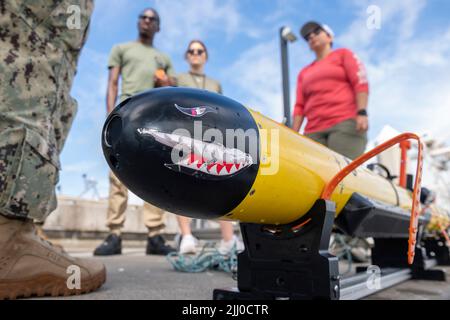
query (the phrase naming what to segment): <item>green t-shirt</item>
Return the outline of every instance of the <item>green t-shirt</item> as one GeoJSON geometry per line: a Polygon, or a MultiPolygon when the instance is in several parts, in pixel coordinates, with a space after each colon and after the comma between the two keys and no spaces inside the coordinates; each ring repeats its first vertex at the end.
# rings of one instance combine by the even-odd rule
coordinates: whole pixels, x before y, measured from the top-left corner
{"type": "Polygon", "coordinates": [[[147,46],[137,41],[115,45],[111,51],[108,63],[108,68],[115,67],[120,67],[121,81],[122,83],[120,101],[130,96],[143,91],[154,88],[154,74],[157,69],[164,69],[167,75],[173,77],[175,74],[171,60],[167,55],[150,46],[147,46]]]}
{"type": "Polygon", "coordinates": [[[177,75],[177,85],[180,87],[184,87],[197,88],[206,90],[217,93],[222,94],[222,89],[221,84],[217,81],[208,77],[205,75],[198,75],[191,73],[182,73],[177,75]]]}

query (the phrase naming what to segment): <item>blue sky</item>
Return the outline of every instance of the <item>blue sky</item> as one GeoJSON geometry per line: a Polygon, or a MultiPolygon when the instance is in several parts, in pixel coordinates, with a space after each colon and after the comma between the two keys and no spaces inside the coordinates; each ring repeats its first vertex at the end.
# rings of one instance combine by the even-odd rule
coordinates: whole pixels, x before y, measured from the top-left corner
{"type": "MultiPolygon", "coordinates": [[[[358,54],[368,69],[370,88],[369,108],[370,118],[369,138],[375,137],[384,125],[388,124],[400,131],[429,132],[449,141],[450,95],[450,2],[446,0],[398,0],[392,1],[336,0],[162,0],[144,1],[134,0],[97,0],[91,22],[89,37],[80,57],[72,94],[78,101],[78,112],[62,154],[62,167],[60,182],[62,194],[78,196],[84,187],[81,175],[85,173],[99,182],[98,188],[102,197],[106,197],[108,190],[108,168],[101,151],[100,134],[105,117],[105,101],[108,55],[113,45],[137,39],[136,25],[138,13],[145,7],[154,7],[159,11],[161,18],[161,32],[155,37],[155,46],[171,56],[176,72],[185,72],[189,68],[183,58],[183,53],[190,39],[201,38],[208,47],[210,57],[205,72],[222,83],[224,94],[278,121],[282,120],[282,101],[278,29],[284,25],[290,26],[298,35],[299,26],[310,19],[329,24],[336,34],[335,47],[347,47],[358,54]],[[374,4],[381,10],[381,29],[369,29],[367,8],[374,4]]],[[[291,105],[295,98],[295,80],[300,69],[314,59],[305,42],[301,40],[289,45],[291,89],[291,105]]],[[[131,197],[132,202],[139,203],[136,198],[131,197]]]]}

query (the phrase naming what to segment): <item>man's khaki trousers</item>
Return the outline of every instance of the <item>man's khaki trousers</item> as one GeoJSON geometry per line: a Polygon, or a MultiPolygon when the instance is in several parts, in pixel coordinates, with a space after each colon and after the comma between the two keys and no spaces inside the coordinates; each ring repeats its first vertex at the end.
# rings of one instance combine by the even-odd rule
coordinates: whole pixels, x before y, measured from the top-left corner
{"type": "MultiPolygon", "coordinates": [[[[128,197],[128,190],[112,172],[110,172],[109,177],[110,181],[109,198],[109,202],[107,214],[107,225],[111,232],[120,236],[121,230],[125,222],[125,212],[127,207],[128,197]]],[[[143,209],[143,215],[144,223],[149,231],[149,237],[151,237],[161,233],[162,229],[165,227],[164,220],[164,210],[156,207],[148,203],[144,202],[143,209]]]]}

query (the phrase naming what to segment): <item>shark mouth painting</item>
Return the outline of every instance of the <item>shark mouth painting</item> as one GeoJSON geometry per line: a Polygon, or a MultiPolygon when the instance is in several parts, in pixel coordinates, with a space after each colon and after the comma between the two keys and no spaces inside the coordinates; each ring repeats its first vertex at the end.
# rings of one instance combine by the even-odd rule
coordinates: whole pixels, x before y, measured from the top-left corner
{"type": "Polygon", "coordinates": [[[166,146],[173,148],[172,153],[172,163],[163,164],[168,168],[175,171],[205,179],[219,179],[231,177],[241,172],[253,164],[252,156],[235,148],[227,148],[221,144],[212,142],[210,143],[175,134],[163,133],[153,129],[141,128],[137,130],[140,135],[147,135],[151,136],[158,142],[166,146]]]}

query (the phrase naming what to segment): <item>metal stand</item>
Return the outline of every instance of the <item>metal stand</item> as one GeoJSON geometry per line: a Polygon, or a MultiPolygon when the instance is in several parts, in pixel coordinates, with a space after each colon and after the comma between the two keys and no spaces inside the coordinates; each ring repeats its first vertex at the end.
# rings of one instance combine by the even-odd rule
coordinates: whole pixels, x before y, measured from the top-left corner
{"type": "Polygon", "coordinates": [[[412,278],[415,279],[441,281],[446,281],[446,276],[444,270],[434,269],[430,269],[439,263],[438,261],[429,256],[425,247],[424,247],[419,244],[416,247],[414,262],[412,266],[408,266],[405,254],[408,247],[408,240],[403,238],[381,239],[375,238],[375,245],[372,251],[372,264],[376,265],[381,268],[410,268],[412,273],[412,278]]]}
{"type": "Polygon", "coordinates": [[[339,282],[338,259],[327,252],[335,216],[335,205],[332,201],[318,200],[312,208],[301,220],[287,225],[270,227],[256,224],[240,224],[246,250],[238,255],[238,289],[215,289],[213,295],[214,300],[257,299],[317,299],[338,300],[340,291],[339,282]],[[296,230],[292,228],[302,223],[306,222],[303,226],[296,230]]]}
{"type": "Polygon", "coordinates": [[[438,265],[450,266],[450,253],[449,249],[446,245],[446,240],[442,238],[436,238],[434,239],[428,239],[423,241],[423,245],[430,256],[437,260],[438,265]]]}
{"type": "MultiPolygon", "coordinates": [[[[378,224],[378,230],[364,219],[358,219],[359,223],[354,230],[359,230],[364,225],[370,226],[371,230],[375,235],[375,245],[372,249],[372,265],[379,270],[379,286],[371,286],[370,282],[374,275],[370,275],[367,267],[358,267],[356,275],[340,280],[338,268],[338,259],[328,252],[330,238],[335,218],[335,202],[319,199],[304,217],[291,224],[279,226],[270,226],[242,223],[241,228],[246,250],[238,255],[238,288],[228,289],[215,289],[213,295],[214,300],[281,299],[325,299],[329,300],[348,299],[359,299],[412,278],[425,280],[446,281],[445,271],[431,268],[438,264],[450,265],[450,253],[442,239],[420,241],[422,231],[419,231],[413,266],[407,264],[408,239],[401,234],[397,227],[391,227],[393,237],[389,237],[389,233],[380,231],[389,220],[381,220],[388,214],[383,210],[374,209],[364,216],[385,223],[378,224]]],[[[352,220],[349,212],[354,215],[353,211],[348,210],[339,216],[341,224],[348,225],[352,220]]],[[[398,215],[397,223],[404,222],[398,215]]]]}

